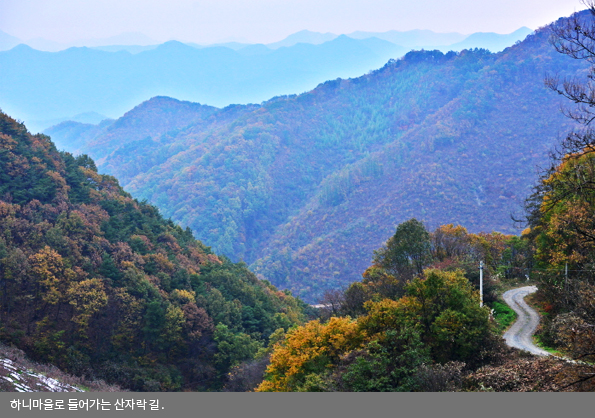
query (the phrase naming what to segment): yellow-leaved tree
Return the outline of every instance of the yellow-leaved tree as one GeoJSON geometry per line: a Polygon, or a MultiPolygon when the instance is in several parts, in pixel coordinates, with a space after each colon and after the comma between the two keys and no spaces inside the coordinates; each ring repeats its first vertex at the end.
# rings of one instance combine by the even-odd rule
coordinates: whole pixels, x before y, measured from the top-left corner
{"type": "Polygon", "coordinates": [[[271,356],[271,363],[268,367],[266,378],[256,390],[260,392],[276,392],[299,391],[306,381],[309,375],[318,375],[328,367],[336,363],[341,355],[361,346],[365,335],[358,330],[357,322],[348,318],[333,317],[324,325],[317,320],[311,321],[300,327],[290,330],[287,334],[286,339],[278,344],[271,356]]]}

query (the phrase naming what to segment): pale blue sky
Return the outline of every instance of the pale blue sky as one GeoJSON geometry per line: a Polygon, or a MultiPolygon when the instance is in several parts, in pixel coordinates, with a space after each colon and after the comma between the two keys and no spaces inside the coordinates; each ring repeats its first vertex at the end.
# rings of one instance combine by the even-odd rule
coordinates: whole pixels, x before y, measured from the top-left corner
{"type": "Polygon", "coordinates": [[[563,16],[585,8],[579,0],[412,0],[152,0],[0,0],[0,29],[23,40],[41,37],[66,43],[81,39],[110,37],[125,32],[140,32],[160,42],[173,39],[203,43],[235,40],[266,43],[277,41],[292,33],[305,29],[319,32],[348,33],[359,30],[381,32],[391,30],[431,29],[437,32],[459,32],[465,34],[476,32],[510,33],[523,25],[535,29],[563,16]]]}

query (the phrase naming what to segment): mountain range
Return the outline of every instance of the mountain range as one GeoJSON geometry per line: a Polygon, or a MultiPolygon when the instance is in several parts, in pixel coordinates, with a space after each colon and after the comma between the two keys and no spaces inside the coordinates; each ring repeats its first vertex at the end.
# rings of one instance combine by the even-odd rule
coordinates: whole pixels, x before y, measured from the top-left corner
{"type": "MultiPolygon", "coordinates": [[[[60,145],[69,150],[92,155],[101,170],[118,177],[126,189],[139,199],[146,199],[222,253],[236,260],[245,260],[258,275],[312,303],[327,290],[339,288],[359,279],[377,249],[393,234],[396,225],[414,216],[432,229],[443,223],[459,223],[473,232],[497,230],[506,233],[518,233],[510,216],[520,209],[537,177],[537,166],[547,163],[547,153],[560,133],[570,129],[570,122],[560,113],[560,98],[543,86],[543,74],[551,73],[571,77],[585,72],[586,64],[558,54],[548,42],[549,28],[543,28],[499,54],[483,50],[465,50],[461,52],[414,51],[358,78],[330,80],[303,94],[276,97],[261,104],[227,106],[223,109],[158,96],[135,107],[121,118],[98,125],[67,122],[45,131],[60,145]]],[[[331,42],[352,42],[347,37],[331,42]]]]}
{"type": "Polygon", "coordinates": [[[390,59],[399,58],[411,49],[434,48],[443,50],[479,47],[497,51],[523,38],[532,30],[523,28],[509,35],[477,34],[468,37],[457,33],[443,34],[427,31],[371,33],[357,32],[348,36],[302,31],[270,45],[231,43],[206,46],[172,41],[160,45],[152,44],[140,34],[124,34],[118,37],[84,41],[88,47],[68,48],[53,53],[37,49],[63,49],[42,46],[43,41],[27,42],[37,50],[23,44],[15,46],[21,41],[0,31],[0,50],[12,48],[0,53],[0,106],[4,111],[25,121],[30,130],[38,132],[63,120],[75,120],[74,115],[93,112],[113,117],[119,116],[135,105],[154,96],[163,95],[221,107],[234,103],[259,103],[279,94],[297,94],[310,90],[325,80],[358,76],[383,65],[390,59]],[[38,92],[48,99],[43,103],[38,100],[38,92]],[[448,44],[463,41],[459,46],[448,44]]]}
{"type": "Polygon", "coordinates": [[[405,51],[388,42],[376,39],[356,40],[343,36],[321,45],[299,44],[289,48],[281,48],[268,54],[240,53],[226,47],[217,47],[198,49],[176,41],[167,42],[154,49],[134,54],[125,51],[109,52],[85,48],[74,48],[54,53],[38,51],[24,45],[0,53],[0,90],[2,94],[1,109],[24,119],[33,131],[47,127],[35,122],[93,111],[110,116],[122,114],[136,104],[155,95],[163,95],[220,106],[232,103],[258,103],[280,93],[299,93],[310,90],[321,81],[331,78],[356,76],[382,65],[392,57],[402,55],[405,51]],[[37,99],[41,95],[47,99],[43,103],[37,99]]]}
{"type": "Polygon", "coordinates": [[[139,32],[129,32],[110,37],[97,39],[97,38],[80,39],[69,43],[63,43],[50,40],[43,38],[34,38],[24,41],[7,33],[0,30],[0,51],[8,50],[20,44],[25,44],[35,49],[50,52],[55,52],[72,47],[98,47],[112,45],[130,45],[143,46],[160,44],[157,41],[139,32]]]}
{"type": "MultiPolygon", "coordinates": [[[[484,48],[497,52],[529,34],[533,31],[525,26],[509,34],[485,33],[475,33],[468,35],[455,32],[445,33],[440,33],[429,30],[417,30],[401,31],[393,30],[385,32],[372,32],[358,31],[347,34],[350,38],[357,39],[379,38],[409,49],[435,49],[459,50],[453,46],[466,40],[470,40],[474,42],[471,47],[484,48]],[[486,44],[481,44],[487,40],[480,39],[486,35],[491,38],[491,42],[499,42],[503,44],[501,48],[495,45],[491,48],[486,44]]],[[[55,52],[73,47],[109,48],[113,50],[120,50],[134,48],[153,48],[159,45],[159,42],[141,33],[135,32],[130,32],[106,38],[96,39],[84,39],[73,41],[69,43],[61,43],[41,38],[37,38],[24,41],[0,30],[0,51],[8,50],[21,43],[42,51],[55,52]]],[[[243,42],[222,42],[210,44],[199,44],[191,42],[184,42],[190,45],[200,48],[206,47],[223,46],[236,50],[253,45],[263,45],[272,50],[282,47],[289,47],[300,43],[304,43],[316,45],[331,41],[340,36],[331,32],[323,33],[303,30],[287,36],[283,40],[267,44],[255,44],[243,42]]]]}

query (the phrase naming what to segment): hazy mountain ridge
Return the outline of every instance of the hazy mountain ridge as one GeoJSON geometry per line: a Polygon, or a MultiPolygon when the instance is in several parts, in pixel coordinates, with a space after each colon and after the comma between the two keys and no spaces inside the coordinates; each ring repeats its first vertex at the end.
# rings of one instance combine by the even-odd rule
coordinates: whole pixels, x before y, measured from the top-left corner
{"type": "MultiPolygon", "coordinates": [[[[154,49],[133,54],[124,51],[109,52],[86,48],[73,48],[55,53],[41,52],[22,45],[0,54],[0,89],[3,93],[2,109],[13,114],[18,114],[27,121],[50,119],[91,111],[107,115],[122,114],[136,104],[153,96],[164,95],[219,106],[235,103],[261,102],[280,93],[299,93],[312,89],[321,81],[331,78],[355,76],[380,66],[390,58],[402,55],[405,51],[385,41],[356,40],[342,37],[321,45],[299,44],[289,48],[283,48],[264,54],[244,54],[222,47],[198,49],[173,41],[161,45],[154,49]],[[42,104],[37,98],[41,93],[48,101],[42,104]]],[[[33,126],[33,130],[46,128],[33,126]]]]}
{"type": "Polygon", "coordinates": [[[399,31],[394,30],[386,32],[366,32],[358,31],[347,35],[356,39],[363,39],[371,37],[375,37],[389,41],[398,45],[401,45],[407,48],[417,49],[428,48],[434,46],[444,46],[449,45],[463,41],[469,35],[464,35],[456,32],[448,33],[437,33],[430,30],[421,30],[399,31]]]}
{"type": "MultiPolygon", "coordinates": [[[[534,31],[526,27],[524,27],[507,35],[503,35],[492,33],[476,33],[472,34],[462,41],[448,46],[449,49],[460,51],[460,50],[478,47],[484,48],[494,52],[500,51],[514,44],[517,41],[523,39],[534,31]]],[[[442,48],[437,48],[442,50],[442,48]]]]}
{"type": "MultiPolygon", "coordinates": [[[[228,255],[248,261],[257,272],[280,287],[288,287],[309,300],[315,300],[324,289],[334,288],[358,279],[376,249],[390,236],[395,225],[413,216],[425,221],[430,228],[446,222],[460,222],[472,231],[493,230],[516,233],[509,216],[525,198],[535,178],[535,166],[543,161],[558,132],[569,123],[559,112],[559,98],[543,87],[543,74],[550,71],[572,76],[585,65],[558,55],[548,43],[548,31],[544,29],[498,55],[480,50],[460,53],[414,52],[360,78],[329,81],[300,96],[281,96],[259,105],[230,107],[215,111],[201,123],[170,131],[155,128],[151,137],[130,143],[134,130],[123,130],[112,136],[100,135],[83,151],[104,157],[101,168],[118,177],[129,191],[159,206],[169,216],[190,227],[210,245],[228,255]]],[[[164,99],[156,98],[136,108],[159,107],[164,99]]]]}
{"type": "Polygon", "coordinates": [[[7,50],[11,49],[16,46],[22,42],[20,39],[10,35],[0,30],[0,51],[7,50]]]}
{"type": "MultiPolygon", "coordinates": [[[[412,48],[439,49],[445,51],[449,42],[464,39],[466,35],[454,34],[438,34],[427,30],[420,31],[373,33],[355,33],[350,36],[301,31],[277,43],[267,45],[234,43],[203,45],[171,41],[158,45],[146,45],[138,35],[139,44],[125,44],[136,39],[131,34],[110,38],[112,43],[101,46],[95,41],[87,43],[89,47],[74,47],[50,53],[35,50],[22,44],[8,51],[0,52],[0,89],[3,93],[1,109],[24,120],[32,131],[39,131],[84,112],[93,112],[115,117],[141,102],[157,95],[174,97],[221,107],[233,103],[259,103],[279,94],[302,93],[329,79],[355,77],[381,66],[392,58],[398,58],[412,48]],[[42,105],[36,98],[35,91],[41,92],[49,100],[42,105]]],[[[510,45],[518,38],[511,35],[488,34],[500,41],[499,47],[510,45]]],[[[495,43],[487,43],[479,39],[474,43],[466,43],[465,47],[493,47],[495,43]]],[[[11,47],[21,41],[16,38],[6,44],[11,47]]],[[[27,42],[39,49],[39,42],[27,42]]]]}
{"type": "MultiPolygon", "coordinates": [[[[304,30],[294,33],[279,41],[266,44],[254,44],[243,42],[219,42],[208,44],[200,44],[192,42],[183,42],[197,48],[215,47],[221,46],[236,50],[256,45],[263,45],[272,50],[282,47],[290,47],[300,43],[304,43],[316,45],[328,42],[342,35],[361,40],[376,37],[406,48],[423,49],[445,47],[459,43],[482,33],[464,34],[455,32],[447,33],[439,33],[429,30],[416,29],[407,31],[392,30],[384,32],[357,31],[346,34],[322,33],[308,30],[304,30]]],[[[134,53],[153,48],[161,44],[141,33],[135,32],[124,33],[111,37],[98,39],[94,38],[78,40],[65,44],[40,38],[23,41],[4,32],[0,31],[0,51],[10,49],[20,43],[24,43],[36,49],[51,52],[56,52],[73,47],[88,47],[113,51],[124,50],[134,53]]],[[[527,32],[528,28],[523,27],[509,34],[483,33],[495,38],[509,38],[520,32],[527,32]]],[[[482,47],[479,45],[473,45],[470,47],[482,47]]]]}
{"type": "Polygon", "coordinates": [[[62,122],[45,131],[47,135],[53,135],[53,132],[57,132],[55,144],[58,149],[67,149],[72,150],[73,153],[78,154],[78,150],[103,132],[108,127],[116,121],[112,119],[106,119],[95,125],[88,123],[79,122],[67,120],[62,122]],[[62,140],[65,142],[60,142],[62,140]]]}
{"type": "Polygon", "coordinates": [[[332,33],[321,33],[305,30],[292,34],[280,41],[268,44],[267,45],[268,48],[275,49],[282,47],[289,47],[299,43],[320,44],[331,41],[340,36],[332,33]]]}
{"type": "Polygon", "coordinates": [[[58,42],[39,37],[25,40],[12,36],[0,30],[0,51],[8,50],[19,44],[25,44],[35,49],[48,52],[58,52],[73,47],[98,47],[124,45],[133,45],[137,47],[142,47],[159,44],[160,43],[139,32],[129,32],[105,38],[89,38],[76,40],[68,43],[58,42]]]}

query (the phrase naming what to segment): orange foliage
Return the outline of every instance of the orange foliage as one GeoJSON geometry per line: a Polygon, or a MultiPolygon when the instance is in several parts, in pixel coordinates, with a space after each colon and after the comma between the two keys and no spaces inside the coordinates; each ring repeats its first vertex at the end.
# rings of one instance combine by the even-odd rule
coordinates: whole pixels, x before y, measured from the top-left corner
{"type": "Polygon", "coordinates": [[[337,359],[343,354],[359,347],[364,339],[364,335],[358,330],[357,323],[351,319],[332,317],[327,324],[322,324],[317,320],[309,322],[303,326],[289,331],[285,340],[277,345],[271,357],[271,363],[267,369],[268,378],[256,389],[260,392],[282,392],[295,390],[298,383],[310,372],[320,371],[337,359]]]}

